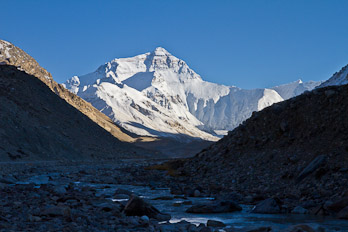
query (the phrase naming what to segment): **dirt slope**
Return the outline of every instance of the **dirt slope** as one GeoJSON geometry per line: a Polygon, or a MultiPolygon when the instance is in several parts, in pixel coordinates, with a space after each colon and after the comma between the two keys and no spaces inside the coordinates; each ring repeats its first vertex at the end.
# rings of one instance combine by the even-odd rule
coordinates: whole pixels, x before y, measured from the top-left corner
{"type": "Polygon", "coordinates": [[[317,203],[323,203],[327,200],[337,199],[347,191],[348,173],[348,85],[317,89],[297,97],[274,105],[259,112],[255,112],[253,116],[218,142],[197,154],[194,158],[181,162],[179,169],[189,183],[195,183],[213,191],[238,192],[246,195],[267,197],[274,196],[284,199],[295,199],[303,202],[311,200],[317,203]]]}
{"type": "Polygon", "coordinates": [[[129,136],[125,131],[120,129],[116,124],[105,115],[96,109],[89,103],[85,101],[81,98],[70,92],[61,85],[54,81],[50,73],[39,65],[36,60],[26,53],[21,49],[6,41],[0,40],[0,63],[7,64],[19,67],[23,70],[29,74],[34,75],[47,85],[50,89],[67,102],[87,116],[96,123],[117,138],[122,141],[130,142],[134,142],[136,138],[129,136]]]}
{"type": "Polygon", "coordinates": [[[23,160],[92,159],[116,159],[142,156],[147,154],[139,149],[128,143],[124,143],[118,140],[113,136],[86,116],[50,90],[43,82],[34,76],[30,75],[23,71],[19,71],[15,66],[0,65],[0,161],[23,160]]]}

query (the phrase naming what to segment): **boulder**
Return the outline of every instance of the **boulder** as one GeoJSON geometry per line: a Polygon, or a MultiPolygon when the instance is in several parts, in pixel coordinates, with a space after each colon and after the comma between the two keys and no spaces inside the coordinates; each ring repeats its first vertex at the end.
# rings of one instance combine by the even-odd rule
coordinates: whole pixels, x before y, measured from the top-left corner
{"type": "Polygon", "coordinates": [[[186,212],[189,213],[195,213],[199,214],[210,213],[224,213],[228,212],[241,211],[242,209],[236,202],[232,201],[215,201],[217,202],[213,202],[205,204],[200,204],[194,205],[187,209],[186,212]]]}
{"type": "Polygon", "coordinates": [[[226,226],[223,222],[214,220],[208,220],[207,222],[207,226],[214,227],[224,227],[226,226]]]}
{"type": "Polygon", "coordinates": [[[323,165],[326,161],[327,160],[327,156],[325,155],[319,155],[304,168],[297,178],[298,183],[299,182],[312,173],[317,169],[323,165]]]}
{"type": "Polygon", "coordinates": [[[50,206],[42,211],[41,214],[42,216],[57,217],[63,216],[66,217],[70,217],[71,213],[71,211],[69,207],[67,206],[50,206]]]}
{"type": "Polygon", "coordinates": [[[314,228],[311,226],[305,224],[301,224],[299,225],[291,226],[283,231],[286,232],[322,232],[326,231],[324,229],[320,227],[316,228],[314,228]]]}
{"type": "Polygon", "coordinates": [[[272,231],[272,228],[270,227],[260,227],[258,228],[247,230],[247,232],[268,232],[272,231]]]}
{"type": "Polygon", "coordinates": [[[6,176],[0,178],[0,182],[6,184],[15,184],[18,180],[14,177],[10,175],[6,176]]]}
{"type": "Polygon", "coordinates": [[[112,198],[117,199],[129,199],[129,195],[125,194],[117,194],[112,198]]]}
{"type": "Polygon", "coordinates": [[[274,198],[269,198],[259,203],[253,208],[251,212],[254,213],[272,214],[276,214],[281,212],[281,209],[280,204],[278,200],[274,198]]]}
{"type": "Polygon", "coordinates": [[[293,214],[308,214],[309,212],[308,210],[300,206],[298,206],[294,208],[291,212],[293,214]]]}
{"type": "Polygon", "coordinates": [[[114,195],[124,194],[125,195],[126,195],[130,196],[134,193],[128,190],[122,189],[116,189],[114,193],[114,195]]]}
{"type": "Polygon", "coordinates": [[[200,191],[196,189],[193,194],[194,197],[200,197],[201,196],[201,192],[200,191]]]}
{"type": "Polygon", "coordinates": [[[348,206],[348,197],[344,197],[346,198],[343,198],[337,201],[331,203],[331,204],[329,203],[325,204],[325,207],[326,209],[337,213],[338,212],[340,211],[347,206],[348,206]]]}
{"type": "Polygon", "coordinates": [[[144,200],[137,196],[133,194],[128,201],[123,211],[127,216],[142,216],[146,215],[150,218],[152,218],[156,219],[160,221],[165,221],[170,220],[171,216],[170,215],[161,213],[160,211],[150,204],[144,201],[144,200]]]}
{"type": "Polygon", "coordinates": [[[175,198],[172,196],[160,196],[158,197],[152,199],[154,200],[172,200],[175,198]]]}
{"type": "Polygon", "coordinates": [[[339,213],[337,215],[338,218],[341,219],[348,219],[348,206],[346,206],[346,207],[339,211],[339,213]]]}

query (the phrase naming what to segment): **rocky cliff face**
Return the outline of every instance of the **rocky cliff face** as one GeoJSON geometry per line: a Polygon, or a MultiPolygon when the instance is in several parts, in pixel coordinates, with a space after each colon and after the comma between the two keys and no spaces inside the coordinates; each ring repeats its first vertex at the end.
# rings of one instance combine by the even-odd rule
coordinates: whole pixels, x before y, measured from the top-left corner
{"type": "Polygon", "coordinates": [[[188,183],[195,183],[213,191],[237,192],[254,197],[277,197],[291,201],[299,201],[305,204],[312,201],[312,206],[322,205],[329,200],[333,201],[338,199],[345,193],[348,180],[347,168],[348,164],[348,120],[347,116],[348,108],[348,85],[320,88],[283,102],[277,103],[259,112],[255,112],[250,118],[218,142],[197,154],[194,158],[182,162],[180,170],[182,175],[186,176],[188,183]]]}
{"type": "Polygon", "coordinates": [[[87,116],[93,121],[106,130],[119,140],[129,142],[134,142],[135,138],[131,137],[131,136],[124,132],[117,126],[107,117],[96,109],[89,103],[72,93],[68,91],[61,85],[54,81],[50,73],[48,72],[37,63],[36,60],[26,53],[21,49],[6,41],[0,39],[0,64],[6,64],[15,66],[19,68],[29,74],[35,76],[48,86],[51,90],[64,100],[87,116]]]}

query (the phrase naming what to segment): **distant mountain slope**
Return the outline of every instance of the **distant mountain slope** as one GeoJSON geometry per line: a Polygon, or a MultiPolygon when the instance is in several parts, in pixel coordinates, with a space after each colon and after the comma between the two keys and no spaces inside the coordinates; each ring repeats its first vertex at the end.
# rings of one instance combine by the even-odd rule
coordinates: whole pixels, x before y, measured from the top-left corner
{"type": "Polygon", "coordinates": [[[41,81],[36,77],[28,74],[23,71],[19,71],[17,67],[6,65],[0,65],[0,161],[25,160],[56,160],[89,159],[116,159],[130,157],[140,157],[146,155],[146,153],[128,143],[121,142],[104,129],[95,123],[82,113],[55,94],[41,81]]]}
{"type": "Polygon", "coordinates": [[[123,58],[115,59],[99,67],[96,71],[86,75],[73,77],[64,83],[67,88],[89,102],[119,125],[136,134],[141,135],[163,137],[189,138],[186,136],[214,141],[218,139],[212,136],[224,131],[231,130],[250,116],[253,111],[258,111],[272,104],[297,95],[305,91],[314,88],[318,83],[313,82],[309,83],[295,82],[290,84],[268,89],[245,90],[232,86],[227,86],[206,82],[183,61],[172,55],[163,48],[159,47],[155,51],[129,58],[123,58]]]}
{"type": "Polygon", "coordinates": [[[130,142],[134,142],[136,138],[133,138],[123,131],[117,126],[107,117],[96,109],[89,103],[77,96],[68,91],[61,85],[55,82],[52,77],[51,74],[44,69],[29,55],[19,48],[8,42],[0,39],[0,63],[5,64],[13,65],[19,67],[23,70],[29,74],[34,75],[47,85],[50,89],[67,102],[74,107],[86,115],[92,120],[109,132],[114,136],[119,139],[123,141],[130,142]]]}
{"type": "Polygon", "coordinates": [[[316,81],[302,82],[302,80],[297,80],[297,81],[290,83],[273,87],[271,89],[275,90],[284,100],[297,96],[308,90],[309,91],[313,89],[322,83],[321,81],[316,81]]]}
{"type": "Polygon", "coordinates": [[[327,87],[325,86],[343,85],[348,84],[348,65],[345,65],[340,71],[333,74],[333,76],[326,81],[321,84],[318,88],[327,87]]]}

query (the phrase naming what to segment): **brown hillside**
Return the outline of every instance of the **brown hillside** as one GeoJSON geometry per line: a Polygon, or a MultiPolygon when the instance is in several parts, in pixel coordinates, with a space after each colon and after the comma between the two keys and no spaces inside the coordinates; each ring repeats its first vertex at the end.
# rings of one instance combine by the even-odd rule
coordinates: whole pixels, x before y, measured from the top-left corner
{"type": "Polygon", "coordinates": [[[50,73],[48,72],[37,63],[36,60],[26,53],[21,49],[6,41],[0,40],[0,63],[5,64],[16,66],[20,68],[29,74],[34,75],[47,85],[50,89],[67,102],[74,107],[86,115],[93,121],[117,138],[122,141],[130,142],[134,142],[136,139],[132,137],[123,131],[111,120],[105,115],[96,109],[89,103],[85,101],[81,98],[70,92],[61,85],[54,81],[50,73]]]}
{"type": "Polygon", "coordinates": [[[70,105],[54,93],[41,81],[37,78],[23,71],[19,71],[16,66],[0,65],[0,161],[23,160],[62,160],[66,159],[70,160],[75,159],[112,159],[142,157],[145,155],[141,150],[128,143],[121,142],[91,120],[85,115],[70,105]]]}

